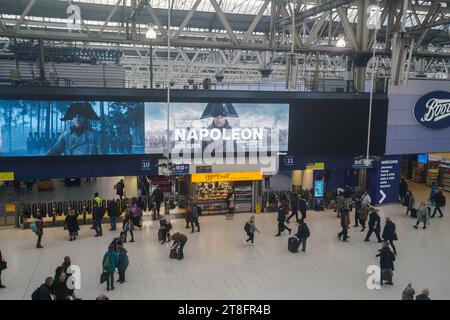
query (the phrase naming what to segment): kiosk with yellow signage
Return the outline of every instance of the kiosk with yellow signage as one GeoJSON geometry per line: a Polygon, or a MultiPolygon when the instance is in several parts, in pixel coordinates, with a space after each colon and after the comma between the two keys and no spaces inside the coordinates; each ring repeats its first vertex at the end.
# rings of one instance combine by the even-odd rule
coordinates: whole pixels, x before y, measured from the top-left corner
{"type": "Polygon", "coordinates": [[[193,187],[193,199],[202,207],[202,213],[207,215],[222,214],[228,213],[228,207],[226,199],[229,192],[233,189],[236,197],[236,203],[235,212],[253,212],[256,207],[255,202],[255,183],[262,180],[262,172],[219,172],[217,173],[200,173],[191,175],[191,180],[193,187]]]}

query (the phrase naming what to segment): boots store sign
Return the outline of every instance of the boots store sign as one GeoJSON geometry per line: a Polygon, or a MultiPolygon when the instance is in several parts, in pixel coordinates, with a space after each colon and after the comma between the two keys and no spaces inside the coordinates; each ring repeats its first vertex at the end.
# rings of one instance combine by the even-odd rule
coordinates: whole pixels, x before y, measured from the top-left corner
{"type": "Polygon", "coordinates": [[[418,100],[414,108],[414,116],[416,121],[422,126],[429,129],[442,129],[450,127],[450,92],[440,91],[434,91],[423,96],[418,100]]]}

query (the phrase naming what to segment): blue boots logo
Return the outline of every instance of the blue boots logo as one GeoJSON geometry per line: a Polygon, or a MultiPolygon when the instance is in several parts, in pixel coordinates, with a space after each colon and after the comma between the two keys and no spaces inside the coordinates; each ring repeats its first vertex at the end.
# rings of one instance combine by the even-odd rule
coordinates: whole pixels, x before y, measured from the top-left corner
{"type": "Polygon", "coordinates": [[[450,92],[438,91],[434,91],[423,96],[418,100],[414,108],[414,116],[416,121],[422,126],[429,129],[442,129],[446,128],[450,126],[450,92]]]}

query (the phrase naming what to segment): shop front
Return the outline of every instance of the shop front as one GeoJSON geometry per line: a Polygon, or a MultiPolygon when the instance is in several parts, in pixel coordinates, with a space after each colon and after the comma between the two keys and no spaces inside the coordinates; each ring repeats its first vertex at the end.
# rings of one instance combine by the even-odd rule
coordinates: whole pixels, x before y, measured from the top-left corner
{"type": "Polygon", "coordinates": [[[191,175],[192,191],[192,198],[202,209],[202,214],[209,215],[226,214],[229,210],[228,195],[234,193],[236,201],[235,209],[234,213],[249,212],[256,212],[259,186],[263,177],[261,172],[256,171],[254,172],[231,172],[209,173],[196,173],[191,175]]]}

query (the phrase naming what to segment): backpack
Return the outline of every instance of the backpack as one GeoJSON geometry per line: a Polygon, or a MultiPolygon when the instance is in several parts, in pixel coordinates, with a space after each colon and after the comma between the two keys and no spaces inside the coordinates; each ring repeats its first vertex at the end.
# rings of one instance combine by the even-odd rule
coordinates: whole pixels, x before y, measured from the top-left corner
{"type": "Polygon", "coordinates": [[[251,228],[251,226],[249,222],[246,222],[244,226],[244,230],[248,233],[250,232],[251,228]]]}
{"type": "Polygon", "coordinates": [[[34,300],[40,300],[39,292],[39,288],[35,289],[31,296],[31,299],[34,300]]]}
{"type": "Polygon", "coordinates": [[[305,223],[304,228],[305,236],[306,238],[310,237],[310,232],[309,228],[305,223]]]}
{"type": "Polygon", "coordinates": [[[103,269],[109,269],[110,263],[109,259],[109,255],[107,255],[103,262],[103,269]]]}
{"type": "Polygon", "coordinates": [[[33,221],[30,225],[31,230],[35,233],[37,232],[37,225],[35,221],[33,221]]]}

